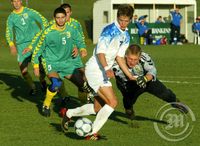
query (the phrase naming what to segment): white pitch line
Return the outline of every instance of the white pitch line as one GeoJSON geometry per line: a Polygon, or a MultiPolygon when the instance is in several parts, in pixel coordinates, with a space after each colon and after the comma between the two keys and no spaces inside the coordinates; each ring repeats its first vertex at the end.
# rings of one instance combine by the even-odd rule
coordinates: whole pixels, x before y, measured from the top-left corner
{"type": "MultiPolygon", "coordinates": [[[[162,76],[158,76],[158,78],[171,78],[176,79],[181,78],[186,79],[184,78],[192,79],[196,79],[200,78],[200,76],[164,76],[160,75],[162,76]]],[[[1,67],[0,72],[15,72],[19,73],[20,71],[17,69],[2,69],[1,67]]]]}
{"type": "MultiPolygon", "coordinates": [[[[159,78],[171,78],[176,79],[181,78],[186,79],[184,78],[191,79],[196,79],[200,78],[200,77],[192,76],[159,76],[159,78]]],[[[200,83],[196,83],[184,81],[176,81],[164,80],[160,80],[161,82],[168,83],[183,84],[192,84],[199,85],[200,83]]],[[[16,69],[0,69],[0,74],[1,72],[12,73],[20,73],[20,71],[16,69]]]]}
{"type": "Polygon", "coordinates": [[[183,84],[191,84],[200,85],[200,83],[196,83],[184,81],[170,81],[164,80],[160,80],[161,82],[170,83],[183,84]]]}
{"type": "Polygon", "coordinates": [[[160,78],[168,78],[179,79],[177,78],[183,79],[187,79],[185,78],[190,79],[200,79],[200,76],[157,76],[160,78]]]}
{"type": "Polygon", "coordinates": [[[20,73],[20,70],[14,69],[0,69],[0,73],[6,72],[7,73],[11,73],[9,72],[16,73],[20,73]]]}

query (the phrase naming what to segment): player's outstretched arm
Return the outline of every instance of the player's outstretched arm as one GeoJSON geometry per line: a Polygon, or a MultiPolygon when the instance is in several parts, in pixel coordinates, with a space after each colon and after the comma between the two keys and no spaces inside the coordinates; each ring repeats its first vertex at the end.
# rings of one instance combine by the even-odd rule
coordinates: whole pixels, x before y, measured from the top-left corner
{"type": "Polygon", "coordinates": [[[114,73],[111,69],[110,67],[109,69],[107,62],[106,61],[105,54],[104,53],[100,53],[98,54],[97,54],[99,62],[100,62],[106,73],[106,76],[109,78],[113,78],[114,77],[114,73]]]}
{"type": "Polygon", "coordinates": [[[131,80],[136,80],[136,79],[131,73],[128,69],[128,68],[123,57],[121,57],[117,56],[116,59],[117,62],[120,67],[126,76],[131,80]]]}
{"type": "Polygon", "coordinates": [[[9,16],[6,23],[6,40],[9,45],[11,54],[14,55],[18,54],[17,53],[17,49],[13,41],[14,41],[14,37],[13,28],[12,16],[9,16]]]}

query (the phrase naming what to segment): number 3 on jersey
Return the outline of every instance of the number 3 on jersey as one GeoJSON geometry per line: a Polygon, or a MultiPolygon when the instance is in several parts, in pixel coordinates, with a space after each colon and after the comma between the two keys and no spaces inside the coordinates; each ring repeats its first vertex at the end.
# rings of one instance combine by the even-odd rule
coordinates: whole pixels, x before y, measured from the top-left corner
{"type": "Polygon", "coordinates": [[[64,37],[62,37],[62,44],[65,45],[66,43],[66,38],[64,37]]]}
{"type": "Polygon", "coordinates": [[[52,69],[51,65],[48,65],[48,71],[51,71],[52,69]]]}

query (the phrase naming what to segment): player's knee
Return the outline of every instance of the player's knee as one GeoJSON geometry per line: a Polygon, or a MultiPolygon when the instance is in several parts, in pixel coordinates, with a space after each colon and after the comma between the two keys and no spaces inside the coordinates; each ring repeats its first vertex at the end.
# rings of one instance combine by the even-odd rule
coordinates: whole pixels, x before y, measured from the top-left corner
{"type": "Polygon", "coordinates": [[[62,80],[58,78],[52,78],[50,79],[51,81],[51,86],[50,84],[49,89],[51,92],[55,92],[59,90],[62,84],[62,80]]]}
{"type": "Polygon", "coordinates": [[[113,108],[115,108],[117,106],[118,102],[116,99],[111,99],[108,101],[108,105],[112,107],[113,108]]]}
{"type": "Polygon", "coordinates": [[[114,105],[111,107],[115,108],[118,104],[118,101],[116,100],[114,100],[112,105],[114,105]]]}
{"type": "Polygon", "coordinates": [[[22,72],[21,73],[23,77],[27,75],[29,73],[26,71],[22,72]]]}

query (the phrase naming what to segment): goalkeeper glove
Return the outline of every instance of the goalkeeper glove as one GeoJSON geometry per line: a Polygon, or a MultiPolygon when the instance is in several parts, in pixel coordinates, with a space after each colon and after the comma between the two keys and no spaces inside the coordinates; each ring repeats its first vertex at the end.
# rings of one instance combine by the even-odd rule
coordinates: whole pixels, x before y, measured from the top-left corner
{"type": "Polygon", "coordinates": [[[139,87],[145,88],[146,87],[147,79],[145,76],[139,76],[138,78],[137,76],[136,82],[139,87]]]}

